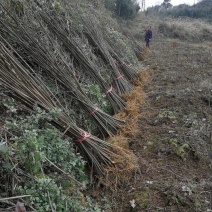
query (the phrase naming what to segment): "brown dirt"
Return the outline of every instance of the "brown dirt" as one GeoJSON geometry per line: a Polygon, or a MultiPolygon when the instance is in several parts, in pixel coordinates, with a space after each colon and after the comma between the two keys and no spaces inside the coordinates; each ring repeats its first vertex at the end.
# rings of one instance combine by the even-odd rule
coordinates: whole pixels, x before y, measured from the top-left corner
{"type": "Polygon", "coordinates": [[[152,74],[151,82],[142,87],[146,95],[141,104],[138,122],[138,128],[139,132],[135,138],[128,134],[124,134],[129,144],[130,148],[138,158],[138,162],[139,168],[128,176],[128,181],[118,186],[117,192],[113,193],[112,197],[114,205],[113,211],[178,211],[182,212],[205,211],[212,209],[212,172],[211,168],[212,150],[212,62],[212,52],[211,47],[204,44],[191,44],[173,40],[164,40],[164,42],[153,42],[147,58],[143,61],[152,74]],[[134,201],[135,207],[132,207],[130,201],[134,201]]]}

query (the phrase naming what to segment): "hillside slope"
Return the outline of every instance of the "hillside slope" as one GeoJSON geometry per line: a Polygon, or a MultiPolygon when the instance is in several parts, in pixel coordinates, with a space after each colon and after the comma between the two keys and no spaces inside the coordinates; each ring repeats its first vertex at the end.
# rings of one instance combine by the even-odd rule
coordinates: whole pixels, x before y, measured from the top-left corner
{"type": "Polygon", "coordinates": [[[151,16],[139,17],[135,22],[121,23],[111,17],[102,6],[100,1],[93,1],[93,6],[84,4],[84,0],[80,3],[64,0],[63,4],[27,5],[16,3],[11,8],[10,13],[1,13],[0,28],[0,140],[0,211],[14,211],[18,200],[25,204],[27,211],[136,211],[206,211],[211,209],[211,156],[212,145],[211,136],[212,105],[211,59],[211,26],[205,25],[208,37],[204,38],[201,33],[195,43],[187,43],[193,41],[193,36],[181,36],[185,31],[176,29],[181,33],[174,37],[172,29],[177,25],[165,25],[165,33],[161,34],[159,26],[163,21],[151,16]],[[140,59],[139,54],[144,45],[143,40],[145,29],[151,23],[153,30],[153,38],[150,51],[144,50],[140,59]],[[109,196],[109,188],[114,192],[109,196]],[[173,40],[169,37],[181,39],[173,40]]]}
{"type": "Polygon", "coordinates": [[[212,208],[211,190],[212,180],[211,160],[212,140],[211,134],[212,126],[212,63],[210,59],[212,55],[211,47],[212,43],[194,44],[163,38],[155,37],[151,44],[151,49],[144,62],[149,68],[152,75],[152,82],[147,86],[145,91],[147,95],[146,100],[140,110],[142,116],[139,122],[140,128],[140,135],[135,139],[131,139],[130,146],[138,157],[139,163],[139,169],[126,187],[121,191],[121,197],[122,209],[117,211],[210,211],[212,208]]]}

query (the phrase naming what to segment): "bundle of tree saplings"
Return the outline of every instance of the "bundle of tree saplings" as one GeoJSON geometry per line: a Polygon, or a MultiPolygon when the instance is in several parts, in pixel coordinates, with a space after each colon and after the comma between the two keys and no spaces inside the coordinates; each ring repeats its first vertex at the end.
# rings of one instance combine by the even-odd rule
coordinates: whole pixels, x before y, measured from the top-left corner
{"type": "Polygon", "coordinates": [[[114,50],[114,46],[112,49],[111,45],[108,44],[108,47],[109,51],[113,57],[117,61],[117,65],[124,74],[128,80],[132,80],[136,78],[137,76],[138,78],[138,74],[131,63],[123,61],[122,56],[114,50]]]}
{"type": "Polygon", "coordinates": [[[125,75],[121,72],[119,70],[117,66],[119,65],[117,62],[117,65],[115,61],[112,57],[108,49],[108,45],[103,37],[100,26],[99,26],[97,21],[94,16],[90,15],[91,16],[86,16],[83,21],[84,33],[88,38],[88,40],[91,44],[93,46],[97,49],[97,54],[101,55],[101,56],[106,63],[110,66],[113,85],[116,89],[118,93],[119,94],[121,94],[132,91],[132,85],[125,79],[125,75]]]}
{"type": "Polygon", "coordinates": [[[92,119],[103,135],[111,135],[115,133],[123,123],[123,121],[114,118],[108,114],[104,112],[93,103],[89,99],[83,91],[75,76],[72,66],[68,60],[69,59],[71,61],[56,40],[48,33],[48,29],[45,29],[41,24],[39,35],[40,33],[41,38],[34,36],[36,32],[36,27],[33,28],[33,23],[28,22],[31,26],[30,28],[26,28],[24,24],[20,25],[21,19],[18,25],[11,25],[11,23],[0,20],[1,30],[9,34],[6,38],[10,43],[15,42],[22,50],[20,54],[27,56],[27,60],[31,60],[61,83],[65,87],[70,91],[70,95],[74,97],[80,104],[82,108],[92,119]]]}
{"type": "Polygon", "coordinates": [[[68,115],[65,110],[62,106],[59,101],[52,93],[44,83],[36,74],[25,62],[11,46],[0,36],[0,82],[12,91],[13,91],[16,98],[20,100],[25,105],[32,109],[36,105],[47,111],[57,108],[61,110],[61,112],[57,120],[53,120],[52,124],[65,134],[71,137],[73,142],[77,145],[80,151],[87,160],[97,173],[104,173],[104,166],[112,165],[116,163],[115,159],[119,160],[119,164],[122,159],[123,153],[125,150],[122,152],[116,147],[107,142],[100,139],[83,130],[76,126],[76,125],[68,115]]]}
{"type": "Polygon", "coordinates": [[[135,40],[133,36],[130,36],[129,39],[131,42],[133,48],[136,56],[138,59],[139,60],[141,60],[141,54],[144,48],[142,48],[142,46],[135,40]]]}
{"type": "Polygon", "coordinates": [[[77,43],[77,40],[74,34],[70,35],[69,33],[67,36],[67,33],[65,29],[63,29],[62,24],[58,18],[58,16],[54,16],[47,13],[48,12],[44,12],[40,14],[42,18],[52,32],[53,34],[57,36],[58,40],[60,40],[66,48],[68,52],[72,53],[71,54],[74,58],[83,68],[86,73],[99,85],[102,90],[107,96],[110,103],[114,111],[114,112],[118,112],[119,110],[124,108],[126,105],[124,101],[118,95],[115,91],[114,88],[107,83],[100,74],[99,67],[96,66],[96,65],[88,55],[87,53],[83,51],[82,47],[78,41],[77,43]]]}

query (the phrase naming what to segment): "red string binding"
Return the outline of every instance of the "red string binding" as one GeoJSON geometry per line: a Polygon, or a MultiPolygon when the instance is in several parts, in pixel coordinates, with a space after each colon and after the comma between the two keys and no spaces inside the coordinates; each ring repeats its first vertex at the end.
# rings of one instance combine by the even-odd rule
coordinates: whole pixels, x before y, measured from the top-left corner
{"type": "Polygon", "coordinates": [[[91,112],[89,114],[91,117],[98,109],[99,108],[96,108],[91,112]]]}
{"type": "Polygon", "coordinates": [[[111,92],[112,92],[113,88],[111,85],[110,89],[105,92],[105,94],[107,94],[111,92]]]}
{"type": "Polygon", "coordinates": [[[123,74],[118,77],[113,79],[116,80],[117,80],[125,76],[124,75],[125,74],[123,74]]]}
{"type": "Polygon", "coordinates": [[[126,67],[130,67],[134,65],[130,63],[130,64],[123,63],[123,65],[128,66],[126,67]]]}
{"type": "Polygon", "coordinates": [[[81,133],[81,136],[83,136],[79,139],[74,141],[80,143],[90,137],[91,137],[91,135],[84,131],[84,132],[81,133]]]}

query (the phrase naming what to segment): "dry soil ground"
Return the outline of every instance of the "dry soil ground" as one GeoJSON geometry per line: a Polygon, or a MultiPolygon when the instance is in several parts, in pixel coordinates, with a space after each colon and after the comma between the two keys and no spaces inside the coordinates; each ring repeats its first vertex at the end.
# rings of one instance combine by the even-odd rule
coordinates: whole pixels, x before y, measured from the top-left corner
{"type": "Polygon", "coordinates": [[[119,188],[119,195],[114,194],[114,203],[118,198],[117,208],[113,211],[178,211],[182,212],[207,211],[212,211],[212,101],[212,43],[208,42],[199,44],[194,44],[172,40],[163,39],[159,41],[153,41],[151,44],[151,49],[143,63],[152,70],[152,78],[150,83],[145,88],[146,95],[146,100],[140,108],[141,116],[139,123],[140,132],[136,139],[129,139],[130,147],[138,157],[139,169],[134,173],[129,182],[119,188]]]}

